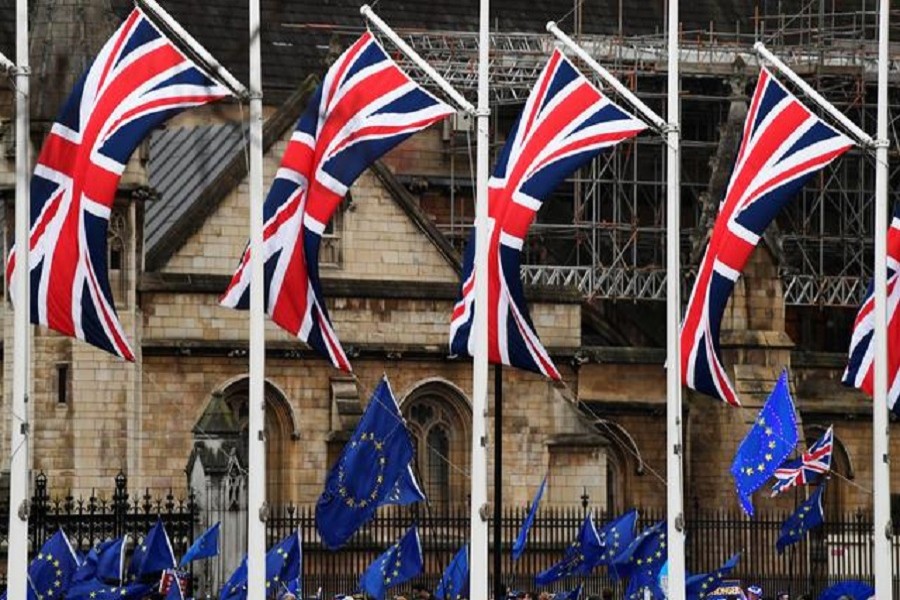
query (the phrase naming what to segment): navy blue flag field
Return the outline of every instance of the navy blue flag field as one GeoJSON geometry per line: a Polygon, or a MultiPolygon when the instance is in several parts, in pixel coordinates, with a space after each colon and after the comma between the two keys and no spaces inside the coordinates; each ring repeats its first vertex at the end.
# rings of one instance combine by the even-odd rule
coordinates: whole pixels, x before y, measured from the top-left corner
{"type": "Polygon", "coordinates": [[[73,584],[95,579],[121,582],[124,576],[124,537],[103,541],[97,546],[90,549],[84,558],[81,564],[72,576],[73,584]]]}
{"type": "Polygon", "coordinates": [[[524,551],[526,544],[528,532],[533,524],[536,516],[537,510],[544,492],[547,479],[545,475],[533,499],[526,517],[512,546],[512,556],[513,560],[518,560],[524,551]]]}
{"type": "Polygon", "coordinates": [[[178,565],[182,567],[194,560],[212,557],[218,555],[219,551],[219,536],[220,522],[217,522],[196,539],[184,555],[178,565]]]}
{"type": "Polygon", "coordinates": [[[41,548],[38,554],[31,562],[28,569],[29,588],[28,593],[29,600],[60,596],[68,590],[71,579],[79,565],[77,557],[63,530],[59,529],[56,533],[47,540],[41,548]]]}
{"type": "Polygon", "coordinates": [[[562,560],[534,577],[537,585],[546,586],[566,577],[573,576],[587,576],[597,565],[603,550],[602,544],[590,513],[588,513],[581,526],[576,540],[566,549],[562,560]]]}
{"type": "Polygon", "coordinates": [[[740,553],[737,553],[732,556],[721,566],[713,572],[698,574],[690,576],[686,579],[686,600],[702,600],[710,593],[717,589],[725,577],[729,575],[737,565],[740,559],[740,553]]]}
{"type": "Polygon", "coordinates": [[[824,481],[815,490],[782,525],[781,532],[776,544],[779,554],[783,553],[785,548],[801,540],[808,532],[824,523],[824,514],[822,504],[822,497],[825,487],[824,481]]]}
{"type": "Polygon", "coordinates": [[[129,567],[129,574],[132,580],[138,580],[146,576],[162,572],[163,570],[175,568],[176,562],[170,541],[162,521],[158,519],[154,525],[139,544],[136,544],[129,567]]]}
{"type": "Polygon", "coordinates": [[[234,571],[222,587],[219,594],[219,600],[238,600],[247,597],[247,582],[248,576],[246,554],[238,566],[234,571]]]}
{"type": "Polygon", "coordinates": [[[856,580],[852,580],[838,583],[824,590],[817,600],[869,600],[875,598],[875,590],[871,585],[865,582],[856,580]]]}
{"type": "MultiPolygon", "coordinates": [[[[77,338],[131,362],[135,356],[117,314],[108,274],[107,227],[121,176],[132,154],[147,134],[171,117],[187,108],[212,102],[230,94],[176,47],[139,8],[135,8],[105,44],[74,88],[47,135],[36,162],[30,186],[31,198],[30,252],[26,267],[30,274],[30,320],[68,336],[77,338]]],[[[7,281],[12,281],[14,270],[22,264],[17,247],[11,254],[7,265],[7,281]]]]}
{"type": "Polygon", "coordinates": [[[603,546],[598,565],[610,565],[620,553],[626,550],[635,538],[635,531],[638,514],[636,510],[631,510],[615,519],[600,529],[599,534],[603,546]]]}
{"type": "Polygon", "coordinates": [[[469,563],[468,544],[464,544],[456,554],[447,567],[437,588],[434,595],[440,600],[461,600],[468,597],[469,589],[469,563]]]}
{"type": "Polygon", "coordinates": [[[383,378],[374,392],[351,438],[345,446],[338,460],[327,475],[324,489],[316,505],[316,526],[323,543],[330,549],[340,548],[363,524],[373,518],[378,507],[385,502],[400,477],[404,475],[413,456],[413,447],[411,438],[386,378],[383,378]]]}
{"type": "Polygon", "coordinates": [[[66,595],[66,600],[142,600],[150,594],[158,584],[142,583],[132,583],[125,585],[110,585],[98,580],[94,579],[74,585],[66,595]]]}
{"type": "Polygon", "coordinates": [[[793,451],[798,441],[798,434],[794,404],[788,388],[787,372],[783,371],[752,427],[740,445],[734,458],[731,468],[741,506],[748,515],[753,516],[752,494],[764,485],[777,469],[793,451]]]}
{"type": "Polygon", "coordinates": [[[386,590],[392,587],[406,582],[420,574],[423,570],[424,562],[420,541],[417,529],[414,525],[407,530],[402,538],[376,559],[368,568],[362,576],[359,583],[360,589],[377,600],[384,600],[386,590]]]}

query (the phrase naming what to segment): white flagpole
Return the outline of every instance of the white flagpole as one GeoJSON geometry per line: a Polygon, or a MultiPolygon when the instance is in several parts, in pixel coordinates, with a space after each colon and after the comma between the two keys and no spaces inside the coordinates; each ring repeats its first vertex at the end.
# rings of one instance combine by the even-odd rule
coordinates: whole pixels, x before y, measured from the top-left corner
{"type": "Polygon", "coordinates": [[[7,575],[8,579],[8,598],[27,598],[29,482],[30,464],[28,398],[28,385],[30,370],[30,302],[29,271],[30,189],[29,185],[30,161],[30,118],[28,15],[27,0],[16,0],[16,67],[15,71],[16,141],[15,176],[15,229],[16,267],[12,284],[16,305],[14,312],[13,386],[11,425],[9,526],[7,575]]]}
{"type": "Polygon", "coordinates": [[[264,364],[265,356],[263,290],[264,281],[263,240],[263,154],[262,141],[263,121],[262,106],[260,0],[250,0],[249,14],[250,60],[249,141],[250,145],[249,170],[251,268],[249,342],[248,442],[249,446],[248,471],[248,534],[247,545],[248,600],[262,600],[266,597],[265,574],[266,462],[264,432],[265,407],[264,392],[264,364]]]}
{"type": "Polygon", "coordinates": [[[680,89],[678,37],[679,33],[679,0],[668,0],[668,30],[667,123],[666,132],[667,158],[667,240],[666,244],[667,330],[667,524],[668,598],[672,600],[685,600],[685,540],[683,506],[683,468],[682,401],[680,345],[680,328],[681,314],[680,291],[681,276],[680,269],[680,89]]]}
{"type": "Polygon", "coordinates": [[[879,0],[879,35],[878,58],[875,203],[874,264],[874,328],[873,337],[874,359],[873,427],[873,465],[874,561],[875,598],[893,598],[892,549],[892,527],[890,519],[890,497],[889,426],[887,396],[888,365],[886,296],[887,280],[887,254],[886,241],[888,224],[888,83],[889,0],[879,0]]]}
{"type": "Polygon", "coordinates": [[[470,575],[470,599],[489,599],[488,588],[487,460],[486,441],[486,429],[488,378],[488,279],[487,275],[489,230],[488,215],[489,137],[489,0],[480,0],[478,70],[476,177],[476,193],[475,216],[476,238],[474,267],[475,277],[474,292],[473,353],[473,377],[472,406],[473,410],[470,520],[471,524],[470,575]]]}

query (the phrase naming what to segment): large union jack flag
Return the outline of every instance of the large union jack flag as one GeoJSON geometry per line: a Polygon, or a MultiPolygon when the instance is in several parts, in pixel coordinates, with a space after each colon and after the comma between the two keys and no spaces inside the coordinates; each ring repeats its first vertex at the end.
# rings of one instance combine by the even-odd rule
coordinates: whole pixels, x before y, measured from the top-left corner
{"type": "MultiPolygon", "coordinates": [[[[135,9],[107,42],[74,89],[44,142],[31,181],[31,215],[29,269],[31,276],[31,321],[85,341],[130,361],[135,358],[117,315],[108,279],[107,260],[107,236],[108,222],[119,180],[134,149],[151,130],[186,108],[211,102],[231,94],[183,54],[139,9],[135,9]]],[[[9,282],[16,266],[16,251],[12,251],[6,268],[9,282]]]]}
{"type": "MultiPolygon", "coordinates": [[[[543,201],[565,178],[600,152],[640,133],[648,126],[623,110],[606,97],[559,51],[554,51],[530,95],[500,154],[489,184],[489,236],[488,255],[489,305],[488,319],[489,359],[492,363],[516,366],[558,380],[560,375],[536,334],[525,300],[520,275],[520,257],[525,237],[543,201]]],[[[454,307],[451,323],[451,353],[473,355],[471,331],[474,316],[474,228],[465,251],[460,299],[454,307]]]]}
{"type": "Polygon", "coordinates": [[[775,471],[774,475],[778,481],[773,485],[772,492],[773,497],[792,487],[815,483],[821,475],[828,473],[831,467],[831,461],[833,449],[833,427],[829,427],[822,437],[818,440],[799,458],[787,461],[775,471]]]}
{"type": "Polygon", "coordinates": [[[735,405],[740,403],[722,363],[719,336],[722,318],[735,284],[765,229],[781,209],[800,189],[812,175],[852,147],[851,140],[823,122],[782,86],[767,70],[763,69],[751,100],[734,169],[691,294],[681,330],[681,377],[684,384],[691,388],[735,405]]]}
{"type": "MultiPolygon", "coordinates": [[[[888,362],[888,405],[894,413],[900,415],[900,406],[898,402],[900,395],[900,315],[897,308],[900,303],[900,288],[897,284],[900,267],[900,206],[897,206],[887,236],[887,307],[888,321],[887,340],[888,362]]],[[[841,381],[846,385],[861,389],[869,395],[873,395],[873,355],[874,307],[873,284],[870,283],[866,297],[860,308],[855,321],[850,346],[848,364],[841,381]]]]}
{"type": "MultiPolygon", "coordinates": [[[[318,263],[321,238],[334,212],[357,177],[379,157],[414,133],[452,114],[453,110],[413,81],[391,60],[371,33],[366,33],[341,55],[326,74],[292,136],[264,205],[265,306],[267,312],[275,323],[307,343],[341,369],[350,372],[350,364],[333,329],[322,294],[318,263]]],[[[250,251],[248,246],[221,301],[222,305],[242,309],[249,309],[250,251]]]]}

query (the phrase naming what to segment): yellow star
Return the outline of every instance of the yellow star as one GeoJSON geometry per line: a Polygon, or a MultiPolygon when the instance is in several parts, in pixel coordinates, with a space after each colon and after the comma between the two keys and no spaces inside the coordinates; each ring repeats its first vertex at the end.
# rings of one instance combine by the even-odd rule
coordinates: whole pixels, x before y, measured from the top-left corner
{"type": "Polygon", "coordinates": [[[760,463],[757,467],[757,469],[760,473],[761,472],[765,471],[765,465],[764,463],[760,463]]]}
{"type": "Polygon", "coordinates": [[[764,456],[764,457],[767,462],[773,460],[773,455],[770,453],[766,453],[764,456]]]}
{"type": "Polygon", "coordinates": [[[773,430],[769,427],[766,427],[765,430],[765,435],[770,436],[774,435],[773,434],[773,430]]]}

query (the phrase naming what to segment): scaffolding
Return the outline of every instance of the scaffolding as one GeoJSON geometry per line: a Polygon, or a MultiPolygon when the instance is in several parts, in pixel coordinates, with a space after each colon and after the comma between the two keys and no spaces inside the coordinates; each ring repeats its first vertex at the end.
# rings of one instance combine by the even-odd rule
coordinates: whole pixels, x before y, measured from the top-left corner
{"type": "MultiPolygon", "coordinates": [[[[865,130],[875,130],[876,9],[845,12],[826,12],[821,1],[813,0],[795,15],[755,15],[749,31],[742,31],[739,23],[730,31],[707,29],[681,33],[682,105],[682,249],[685,299],[701,253],[704,232],[711,224],[719,198],[712,197],[712,165],[731,103],[746,101],[760,64],[750,48],[759,38],[865,130]]],[[[588,299],[654,301],[665,300],[665,143],[659,136],[647,134],[600,157],[579,172],[543,207],[524,247],[523,279],[529,283],[575,287],[588,299]]],[[[871,275],[873,226],[873,157],[857,149],[824,170],[778,218],[765,237],[778,262],[788,305],[856,307],[864,295],[871,275]]],[[[665,77],[665,34],[636,36],[575,34],[579,43],[659,113],[663,112],[665,77]]],[[[540,33],[496,33],[492,34],[491,83],[495,114],[514,113],[527,95],[556,40],[540,33]]],[[[453,85],[465,94],[475,93],[477,37],[468,32],[400,31],[403,36],[453,85]]],[[[900,189],[900,162],[897,158],[900,114],[900,43],[891,46],[891,116],[892,190],[900,189]]],[[[470,218],[464,211],[451,211],[450,218],[436,224],[461,245],[467,236],[470,218]]],[[[891,39],[900,40],[900,11],[893,11],[891,39]]]]}

